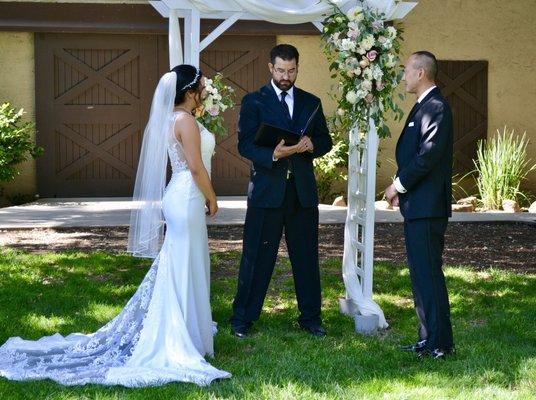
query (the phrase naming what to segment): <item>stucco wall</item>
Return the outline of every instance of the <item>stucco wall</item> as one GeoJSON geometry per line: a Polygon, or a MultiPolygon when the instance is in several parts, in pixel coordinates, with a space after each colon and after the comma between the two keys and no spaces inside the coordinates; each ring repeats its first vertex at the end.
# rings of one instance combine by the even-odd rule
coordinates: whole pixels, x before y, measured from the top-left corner
{"type": "MultiPolygon", "coordinates": [[[[23,108],[28,113],[23,117],[29,121],[35,121],[35,105],[34,52],[34,33],[8,32],[0,32],[0,102],[9,101],[16,109],[23,108]]],[[[36,180],[35,161],[31,160],[20,165],[21,174],[14,181],[4,185],[6,194],[34,194],[36,190],[36,180]]]]}
{"type": "MultiPolygon", "coordinates": [[[[536,0],[518,0],[506,2],[499,0],[490,0],[483,2],[476,0],[421,0],[404,21],[404,57],[415,51],[423,49],[431,51],[441,60],[488,60],[488,137],[506,125],[520,133],[526,132],[531,141],[528,148],[528,155],[536,163],[536,115],[534,109],[536,102],[536,86],[533,72],[536,52],[536,26],[533,20],[536,15],[536,0]]],[[[318,36],[279,36],[277,42],[287,42],[297,46],[302,56],[298,85],[320,96],[325,104],[328,112],[333,111],[333,104],[325,94],[332,84],[318,36]]],[[[402,124],[391,121],[392,138],[382,141],[380,157],[381,166],[378,172],[377,186],[378,192],[386,186],[395,172],[395,167],[393,163],[395,146],[402,124]]],[[[536,171],[523,186],[536,192],[536,171]]],[[[407,113],[415,100],[409,95],[402,105],[407,113]]]]}

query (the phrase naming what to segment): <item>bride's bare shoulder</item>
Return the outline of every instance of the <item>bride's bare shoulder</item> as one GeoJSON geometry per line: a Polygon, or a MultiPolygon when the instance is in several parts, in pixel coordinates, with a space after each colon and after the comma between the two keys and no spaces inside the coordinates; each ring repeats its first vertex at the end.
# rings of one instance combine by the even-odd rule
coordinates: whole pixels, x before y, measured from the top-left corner
{"type": "Polygon", "coordinates": [[[174,129],[175,135],[178,139],[182,139],[192,136],[199,136],[199,128],[196,120],[194,116],[188,113],[184,112],[180,112],[176,114],[174,129]]]}

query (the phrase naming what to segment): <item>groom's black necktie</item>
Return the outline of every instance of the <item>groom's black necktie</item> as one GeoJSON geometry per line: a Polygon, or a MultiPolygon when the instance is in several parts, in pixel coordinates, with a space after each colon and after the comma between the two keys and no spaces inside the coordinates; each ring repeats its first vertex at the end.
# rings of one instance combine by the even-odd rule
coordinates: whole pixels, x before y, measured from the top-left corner
{"type": "Polygon", "coordinates": [[[285,115],[289,121],[289,123],[292,119],[290,114],[289,107],[285,99],[288,94],[286,91],[282,91],[281,94],[281,98],[280,102],[283,108],[285,115]]]}

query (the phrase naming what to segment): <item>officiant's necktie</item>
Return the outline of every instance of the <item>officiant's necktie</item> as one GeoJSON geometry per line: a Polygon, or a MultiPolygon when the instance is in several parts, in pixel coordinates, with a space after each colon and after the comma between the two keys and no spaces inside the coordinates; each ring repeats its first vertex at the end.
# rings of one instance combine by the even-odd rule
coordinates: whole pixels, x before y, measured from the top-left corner
{"type": "MultiPolygon", "coordinates": [[[[290,114],[289,107],[285,100],[286,97],[288,93],[286,91],[282,91],[281,94],[281,99],[280,101],[285,115],[289,122],[290,124],[292,121],[290,114]]],[[[293,172],[293,167],[292,160],[290,159],[288,160],[287,175],[287,179],[290,179],[289,178],[293,172]]]]}
{"type": "Polygon", "coordinates": [[[290,122],[292,119],[290,114],[289,107],[285,99],[288,94],[286,91],[282,91],[281,94],[281,98],[280,102],[283,108],[285,115],[290,122]]]}

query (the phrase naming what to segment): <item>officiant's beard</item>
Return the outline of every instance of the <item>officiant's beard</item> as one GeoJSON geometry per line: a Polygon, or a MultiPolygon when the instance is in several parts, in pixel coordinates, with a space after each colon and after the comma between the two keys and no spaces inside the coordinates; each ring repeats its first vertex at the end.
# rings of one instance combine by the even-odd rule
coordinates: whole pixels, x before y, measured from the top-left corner
{"type": "Polygon", "coordinates": [[[281,79],[278,81],[274,78],[273,77],[273,81],[276,87],[278,87],[280,90],[287,91],[294,86],[295,80],[294,81],[287,79],[281,79]]]}

